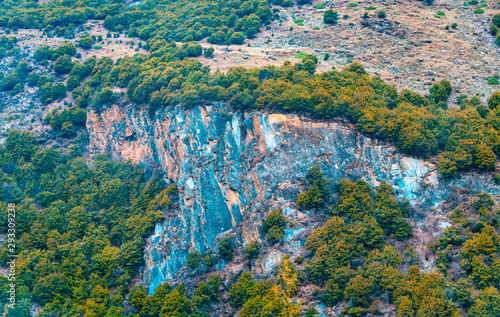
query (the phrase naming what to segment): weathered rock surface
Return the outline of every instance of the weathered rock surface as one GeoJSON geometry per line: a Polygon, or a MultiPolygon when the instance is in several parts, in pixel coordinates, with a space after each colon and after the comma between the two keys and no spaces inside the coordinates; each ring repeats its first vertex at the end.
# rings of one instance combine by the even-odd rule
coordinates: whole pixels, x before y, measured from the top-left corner
{"type": "MultiPolygon", "coordinates": [[[[89,151],[98,153],[108,150],[117,156],[146,164],[155,164],[162,167],[179,188],[180,212],[167,214],[163,224],[158,224],[153,235],[148,239],[145,256],[147,266],[144,271],[144,280],[151,294],[161,282],[173,279],[185,264],[189,251],[195,248],[201,253],[214,249],[222,236],[232,234],[241,245],[261,238],[260,227],[269,210],[277,205],[290,206],[300,190],[301,182],[311,165],[319,165],[327,178],[333,182],[346,178],[354,179],[363,178],[375,187],[383,180],[393,185],[399,197],[408,198],[413,206],[424,214],[448,198],[456,198],[465,190],[473,189],[498,194],[500,189],[492,183],[490,175],[467,174],[450,181],[445,181],[438,177],[433,164],[399,154],[395,147],[366,137],[347,125],[337,122],[315,121],[301,116],[254,112],[245,114],[228,113],[221,104],[186,110],[180,107],[166,109],[151,119],[146,109],[113,106],[99,114],[92,111],[86,117],[90,139],[89,151]]],[[[294,252],[301,244],[314,225],[312,221],[308,221],[309,213],[302,213],[289,207],[284,208],[285,214],[297,220],[296,226],[286,232],[286,252],[294,252]]],[[[254,273],[263,275],[281,260],[282,253],[274,251],[255,262],[254,273]]],[[[425,225],[425,219],[416,222],[416,228],[425,225]]]]}

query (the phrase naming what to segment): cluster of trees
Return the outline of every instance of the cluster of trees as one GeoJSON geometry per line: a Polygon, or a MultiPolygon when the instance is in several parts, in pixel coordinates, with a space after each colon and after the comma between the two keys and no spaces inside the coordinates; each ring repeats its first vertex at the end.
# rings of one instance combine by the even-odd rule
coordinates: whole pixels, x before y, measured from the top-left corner
{"type": "Polygon", "coordinates": [[[4,35],[0,37],[0,58],[2,58],[6,56],[7,55],[14,55],[14,52],[12,51],[16,45],[17,41],[17,37],[8,37],[4,35]]]}
{"type": "MultiPolygon", "coordinates": [[[[47,64],[48,60],[54,61],[54,70],[57,75],[64,75],[69,74],[66,85],[61,82],[54,84],[54,78],[44,75],[40,76],[35,70],[28,75],[28,85],[33,87],[36,86],[40,88],[39,95],[42,102],[47,104],[66,96],[66,91],[74,91],[73,96],[76,100],[76,104],[85,109],[89,101],[80,95],[75,89],[79,87],[82,81],[93,73],[94,68],[97,63],[95,55],[81,63],[77,60],[73,62],[70,57],[76,55],[76,48],[74,44],[70,43],[61,43],[57,49],[53,49],[46,45],[41,46],[34,52],[34,59],[40,64],[47,64]]],[[[110,58],[102,58],[100,68],[104,64],[109,63],[110,58]]],[[[90,98],[90,90],[88,90],[85,98],[90,98]]],[[[95,82],[88,84],[96,86],[95,82]]]]}
{"type": "Polygon", "coordinates": [[[0,85],[0,91],[10,91],[14,95],[24,90],[24,82],[27,80],[30,69],[28,62],[26,60],[22,60],[18,62],[16,69],[12,73],[5,76],[1,78],[0,85]]]}
{"type": "Polygon", "coordinates": [[[251,38],[258,32],[262,24],[268,24],[273,16],[271,9],[267,1],[242,1],[238,0],[229,2],[219,0],[209,3],[202,1],[181,1],[164,0],[160,1],[154,1],[144,3],[114,16],[110,15],[104,20],[104,26],[113,31],[120,31],[126,28],[129,36],[137,36],[144,40],[152,39],[152,38],[185,42],[196,41],[207,38],[210,43],[217,44],[243,44],[244,38],[251,38]]]}
{"type": "MultiPolygon", "coordinates": [[[[163,188],[160,175],[155,175],[148,182],[144,177],[144,171],[130,162],[113,162],[108,154],[95,155],[91,168],[81,156],[81,148],[74,144],[63,154],[52,148],[41,149],[35,136],[28,132],[11,130],[4,147],[0,147],[1,178],[0,197],[0,208],[6,210],[8,203],[16,203],[16,292],[18,316],[28,316],[21,310],[28,309],[31,299],[44,307],[40,316],[78,315],[115,317],[123,315],[124,299],[129,292],[129,282],[143,262],[143,250],[146,237],[150,235],[155,223],[163,218],[163,210],[172,205],[174,188],[163,188]]],[[[60,124],[61,120],[76,120],[81,113],[80,109],[73,109],[65,112],[52,115],[51,123],[60,124]]],[[[11,260],[6,242],[0,251],[0,263],[4,266],[11,260]]],[[[7,212],[0,216],[1,234],[7,233],[7,212]]],[[[10,282],[1,276],[2,293],[6,291],[10,282]]]]}
{"type": "MultiPolygon", "coordinates": [[[[12,1],[0,3],[0,26],[15,29],[22,28],[27,29],[31,28],[44,29],[44,33],[50,36],[54,35],[75,38],[75,27],[91,19],[104,20],[104,25],[109,31],[120,32],[127,30],[129,36],[137,36],[144,40],[153,38],[186,42],[197,41],[208,37],[210,43],[219,44],[243,44],[245,38],[251,38],[258,33],[262,24],[269,24],[274,16],[267,1],[245,1],[237,0],[229,2],[219,0],[208,3],[200,0],[194,1],[150,0],[138,5],[129,6],[120,1],[112,0],[82,0],[77,3],[69,1],[62,1],[47,3],[12,1]]],[[[89,43],[89,38],[84,38],[82,42],[89,43]]]]}
{"type": "Polygon", "coordinates": [[[123,58],[113,64],[112,60],[103,58],[98,63],[103,63],[101,71],[93,73],[92,78],[79,90],[72,92],[82,107],[92,104],[97,111],[108,99],[90,98],[94,96],[112,96],[111,90],[113,86],[126,87],[128,100],[138,105],[148,106],[151,111],[178,104],[191,107],[215,101],[228,102],[235,110],[242,111],[265,108],[282,112],[306,112],[315,117],[327,119],[342,115],[357,125],[365,134],[394,143],[406,154],[427,158],[442,153],[439,171],[446,176],[452,176],[458,171],[476,168],[487,171],[494,169],[496,157],[500,152],[500,118],[499,97],[492,96],[487,107],[476,97],[469,99],[462,95],[457,101],[461,107],[448,109],[447,103],[452,89],[449,81],[445,80],[434,84],[430,89],[428,98],[405,89],[399,94],[394,86],[386,84],[378,77],[370,77],[361,64],[354,62],[340,72],[334,70],[319,74],[315,73],[318,60],[314,55],[305,56],[302,63],[293,64],[286,62],[280,67],[270,65],[259,68],[246,69],[242,67],[230,68],[226,74],[218,71],[213,74],[197,60],[186,58],[201,53],[201,48],[195,49],[196,44],[187,43],[178,48],[175,43],[153,39],[147,41],[151,54],[123,58]],[[193,49],[194,54],[187,51],[190,44],[193,49]]]}
{"type": "Polygon", "coordinates": [[[496,37],[496,41],[500,46],[500,31],[499,33],[500,25],[500,14],[496,14],[492,19],[492,23],[490,26],[490,32],[492,35],[496,37]]]}
{"type": "MultiPolygon", "coordinates": [[[[362,316],[368,313],[376,314],[380,313],[380,298],[385,294],[389,294],[389,301],[395,304],[398,317],[431,316],[460,316],[458,305],[449,298],[444,277],[437,273],[422,273],[417,265],[411,266],[415,260],[415,252],[412,247],[407,247],[403,256],[398,248],[388,242],[393,238],[404,241],[411,235],[411,227],[404,217],[408,215],[408,204],[404,202],[399,203],[395,200],[392,187],[383,182],[374,192],[368,184],[360,179],[355,182],[344,180],[337,183],[335,187],[338,198],[335,204],[327,210],[332,216],[324,226],[312,232],[306,240],[305,248],[312,251],[312,256],[305,264],[306,278],[322,287],[321,298],[326,305],[333,306],[342,301],[348,302],[342,315],[362,316]],[[409,268],[406,274],[401,273],[403,267],[409,268]]],[[[310,171],[317,175],[320,168],[314,167],[310,171]]]]}
{"type": "MultiPolygon", "coordinates": [[[[495,208],[495,203],[489,195],[481,193],[471,201],[469,209],[464,210],[458,207],[450,214],[454,225],[447,228],[440,239],[430,245],[431,249],[435,251],[438,256],[438,269],[451,279],[463,279],[463,284],[467,279],[468,287],[473,292],[473,285],[476,289],[484,291],[489,288],[494,288],[497,293],[500,286],[500,277],[498,273],[500,269],[500,236],[498,232],[500,221],[500,211],[495,208]],[[463,271],[457,271],[456,267],[460,267],[463,271]]],[[[469,297],[462,303],[467,309],[473,304],[470,292],[469,297]]]]}
{"type": "MultiPolygon", "coordinates": [[[[219,292],[219,288],[222,283],[218,275],[212,275],[207,278],[206,282],[199,284],[190,300],[186,293],[186,287],[183,283],[173,288],[167,283],[161,284],[155,291],[153,296],[148,296],[143,287],[134,288],[131,293],[129,303],[136,309],[138,317],[150,317],[154,316],[167,317],[176,316],[203,317],[208,316],[207,314],[212,304],[221,300],[219,292]]],[[[123,316],[121,314],[116,316],[123,316]]]]}
{"type": "Polygon", "coordinates": [[[59,131],[59,135],[62,137],[70,137],[75,136],[76,133],[75,126],[84,126],[86,121],[86,110],[75,106],[67,108],[69,109],[63,109],[60,113],[57,108],[48,113],[44,119],[45,123],[48,123],[54,131],[59,131]]]}
{"type": "Polygon", "coordinates": [[[39,28],[45,29],[49,32],[57,31],[58,35],[65,35],[67,31],[70,33],[74,30],[75,26],[84,23],[90,19],[98,19],[103,20],[109,15],[114,15],[127,10],[127,6],[120,1],[112,0],[101,0],[97,1],[91,0],[83,0],[78,2],[68,1],[45,2],[29,1],[4,1],[0,3],[0,26],[15,30],[20,28],[24,29],[39,28]]]}
{"type": "Polygon", "coordinates": [[[321,170],[319,166],[314,166],[309,169],[306,178],[309,186],[306,192],[299,194],[297,198],[297,204],[305,208],[310,209],[318,210],[324,207],[327,200],[330,194],[330,186],[329,181],[324,178],[321,170]]]}
{"type": "Polygon", "coordinates": [[[50,48],[48,45],[43,45],[37,48],[33,56],[36,62],[41,62],[45,60],[57,61],[61,57],[65,55],[68,56],[74,56],[77,52],[76,47],[73,43],[69,42],[63,42],[55,49],[50,48]]]}
{"type": "Polygon", "coordinates": [[[301,309],[300,302],[296,301],[292,298],[297,292],[301,280],[300,273],[288,256],[284,256],[279,271],[274,281],[255,281],[249,272],[245,272],[240,275],[237,283],[232,286],[228,293],[230,305],[236,308],[241,308],[239,316],[243,317],[260,316],[286,316],[297,317],[301,315],[301,309]]]}

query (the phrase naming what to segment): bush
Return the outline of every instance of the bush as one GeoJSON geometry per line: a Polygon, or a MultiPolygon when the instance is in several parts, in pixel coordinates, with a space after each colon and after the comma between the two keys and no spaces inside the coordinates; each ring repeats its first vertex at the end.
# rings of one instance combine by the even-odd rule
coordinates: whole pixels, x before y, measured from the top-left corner
{"type": "Polygon", "coordinates": [[[73,63],[71,62],[71,58],[70,56],[65,54],[57,58],[57,59],[54,64],[54,71],[59,75],[64,74],[68,74],[71,70],[73,67],[73,63]]]}
{"type": "Polygon", "coordinates": [[[500,185],[500,175],[498,173],[494,173],[496,174],[493,174],[493,179],[496,185],[500,185]]]}
{"type": "Polygon", "coordinates": [[[250,260],[256,259],[260,253],[261,247],[260,249],[260,244],[256,241],[252,241],[251,243],[246,246],[244,252],[247,258],[250,260]]]}
{"type": "Polygon", "coordinates": [[[494,36],[496,36],[498,32],[498,27],[497,27],[493,24],[491,25],[490,26],[490,34],[494,36]]]}
{"type": "Polygon", "coordinates": [[[494,92],[490,97],[488,100],[488,104],[489,108],[493,110],[499,105],[500,105],[500,92],[494,92]]]}
{"type": "Polygon", "coordinates": [[[233,251],[232,240],[230,236],[225,236],[227,237],[223,238],[219,244],[219,253],[223,259],[229,261],[232,259],[233,255],[233,251]]]}
{"type": "Polygon", "coordinates": [[[79,41],[79,46],[80,46],[85,49],[90,49],[94,43],[94,39],[92,37],[88,36],[87,37],[81,38],[79,41]]]}
{"type": "Polygon", "coordinates": [[[357,4],[355,3],[350,3],[349,2],[348,7],[357,7],[357,4]]]}
{"type": "Polygon", "coordinates": [[[445,15],[445,13],[441,11],[437,11],[436,14],[436,15],[443,16],[445,15]]]}
{"type": "Polygon", "coordinates": [[[500,14],[496,14],[492,19],[492,24],[499,28],[500,28],[500,14]]]}
{"type": "Polygon", "coordinates": [[[75,135],[76,133],[75,129],[72,123],[70,122],[64,122],[62,125],[59,136],[60,135],[62,137],[71,137],[75,135]]]}
{"type": "Polygon", "coordinates": [[[210,47],[205,49],[204,56],[207,58],[213,58],[214,56],[214,48],[212,47],[210,47]]]}
{"type": "Polygon", "coordinates": [[[324,5],[318,4],[312,7],[315,9],[323,9],[326,7],[324,5]]]}
{"type": "Polygon", "coordinates": [[[478,8],[474,10],[473,13],[478,14],[483,14],[484,12],[485,11],[480,8],[478,8]]]}
{"type": "Polygon", "coordinates": [[[327,52],[324,57],[324,61],[328,61],[330,56],[329,52],[328,54],[327,52]]]}
{"type": "Polygon", "coordinates": [[[284,228],[286,224],[286,219],[282,211],[278,209],[274,209],[267,217],[264,223],[263,228],[266,237],[272,244],[276,243],[282,239],[284,235],[284,228]]]}
{"type": "Polygon", "coordinates": [[[334,11],[331,9],[325,11],[323,19],[325,24],[337,24],[338,17],[338,13],[334,11]]]}
{"type": "Polygon", "coordinates": [[[369,6],[364,9],[366,10],[376,10],[376,7],[372,6],[369,6]]]}
{"type": "Polygon", "coordinates": [[[231,44],[235,44],[239,45],[240,44],[244,44],[244,42],[245,38],[246,38],[244,34],[240,32],[234,32],[230,40],[231,44]]]}
{"type": "Polygon", "coordinates": [[[294,57],[294,58],[301,59],[302,59],[308,55],[309,54],[302,52],[297,53],[294,57]]]}
{"type": "Polygon", "coordinates": [[[193,251],[188,254],[187,263],[187,267],[192,270],[197,269],[202,259],[202,257],[200,253],[196,250],[193,251]]]}
{"type": "Polygon", "coordinates": [[[95,45],[93,48],[97,50],[102,49],[102,46],[100,45],[95,45]]]}
{"type": "Polygon", "coordinates": [[[497,85],[499,84],[499,80],[495,77],[490,77],[492,78],[488,78],[488,84],[491,85],[497,85]]]}
{"type": "Polygon", "coordinates": [[[64,55],[74,56],[77,52],[76,47],[73,43],[69,42],[63,42],[65,43],[61,43],[55,51],[55,53],[57,56],[58,57],[64,55]]]}
{"type": "Polygon", "coordinates": [[[380,11],[377,13],[377,17],[382,19],[386,17],[386,12],[384,11],[380,11]]]}
{"type": "Polygon", "coordinates": [[[42,45],[36,50],[33,56],[33,59],[34,57],[35,61],[40,62],[44,60],[50,59],[52,54],[52,51],[48,45],[42,45]]]}

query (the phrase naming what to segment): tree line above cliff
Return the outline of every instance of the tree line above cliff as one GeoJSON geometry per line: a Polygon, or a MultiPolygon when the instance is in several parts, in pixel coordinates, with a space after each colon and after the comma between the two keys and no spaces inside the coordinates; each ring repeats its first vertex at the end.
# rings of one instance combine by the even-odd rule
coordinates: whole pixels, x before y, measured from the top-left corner
{"type": "Polygon", "coordinates": [[[72,94],[78,106],[84,108],[88,106],[99,112],[108,105],[122,98],[122,102],[149,108],[151,114],[166,107],[180,105],[189,108],[213,102],[226,102],[236,111],[267,109],[272,111],[304,113],[319,119],[331,119],[337,117],[346,117],[365,134],[394,144],[405,154],[426,158],[440,154],[438,172],[447,177],[474,168],[487,171],[495,170],[496,157],[500,152],[500,107],[500,93],[494,93],[485,106],[476,96],[470,99],[462,95],[457,99],[458,107],[447,108],[452,84],[446,80],[434,84],[430,89],[428,98],[406,89],[399,93],[395,87],[387,84],[378,77],[371,77],[358,62],[354,62],[339,72],[334,70],[322,73],[316,73],[317,58],[313,55],[305,56],[301,63],[293,64],[286,62],[281,66],[269,66],[247,69],[240,67],[231,68],[225,74],[217,70],[214,75],[194,57],[202,53],[201,46],[191,42],[178,47],[175,43],[151,38],[147,43],[151,53],[117,59],[116,63],[105,57],[96,62],[84,64],[91,66],[90,76],[79,75],[72,82],[72,94]],[[126,97],[113,93],[113,86],[126,88],[126,97]]]}

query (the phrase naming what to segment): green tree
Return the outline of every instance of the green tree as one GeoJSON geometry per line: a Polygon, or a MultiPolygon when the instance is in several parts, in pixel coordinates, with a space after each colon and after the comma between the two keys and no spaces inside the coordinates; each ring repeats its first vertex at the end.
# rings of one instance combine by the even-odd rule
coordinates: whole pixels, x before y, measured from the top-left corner
{"type": "Polygon", "coordinates": [[[476,156],[475,154],[474,162],[477,167],[484,170],[491,171],[495,169],[496,161],[496,156],[492,149],[483,143],[480,143],[477,147],[476,156]]]}
{"type": "Polygon", "coordinates": [[[199,265],[202,259],[202,256],[196,249],[188,254],[187,263],[187,267],[192,270],[196,269],[199,265]]]}
{"type": "Polygon", "coordinates": [[[323,19],[324,23],[328,24],[332,24],[336,25],[337,23],[338,17],[338,13],[334,11],[331,9],[324,11],[324,15],[323,19]]]}
{"type": "Polygon", "coordinates": [[[246,38],[244,34],[240,32],[234,32],[230,39],[231,44],[236,44],[236,45],[240,44],[244,44],[244,42],[245,38],[246,38]]]}
{"type": "Polygon", "coordinates": [[[349,300],[352,300],[353,305],[361,307],[368,307],[371,300],[371,296],[373,289],[373,285],[372,281],[361,276],[357,276],[350,280],[344,292],[344,296],[349,300]]]}
{"type": "Polygon", "coordinates": [[[266,235],[266,237],[272,244],[279,242],[283,238],[284,234],[284,228],[286,224],[286,219],[283,213],[280,209],[274,209],[267,217],[263,225],[263,230],[266,235]]]}
{"type": "Polygon", "coordinates": [[[261,248],[260,247],[260,243],[259,245],[258,241],[252,241],[252,242],[248,244],[245,248],[244,252],[246,256],[249,260],[253,260],[257,258],[259,256],[261,248]]]}
{"type": "Polygon", "coordinates": [[[89,36],[82,38],[79,40],[79,44],[82,48],[86,49],[90,49],[94,43],[94,40],[89,36]]]}
{"type": "Polygon", "coordinates": [[[229,261],[232,259],[233,255],[233,249],[232,240],[230,236],[227,236],[223,238],[219,244],[219,253],[223,259],[229,261]]]}
{"type": "Polygon", "coordinates": [[[70,122],[64,122],[61,127],[60,134],[58,134],[62,137],[71,137],[75,135],[76,133],[75,129],[72,123],[70,122]]]}
{"type": "Polygon", "coordinates": [[[66,55],[62,55],[58,58],[57,59],[54,64],[54,71],[58,74],[66,74],[70,72],[73,66],[73,63],[71,62],[71,58],[70,56],[65,54],[66,55]]]}
{"type": "Polygon", "coordinates": [[[488,100],[488,105],[490,108],[491,109],[495,109],[499,104],[500,106],[500,92],[494,92],[490,97],[488,100]]]}
{"type": "Polygon", "coordinates": [[[214,56],[214,48],[212,47],[208,47],[210,48],[206,48],[204,52],[204,56],[207,58],[213,58],[214,56]]]}

